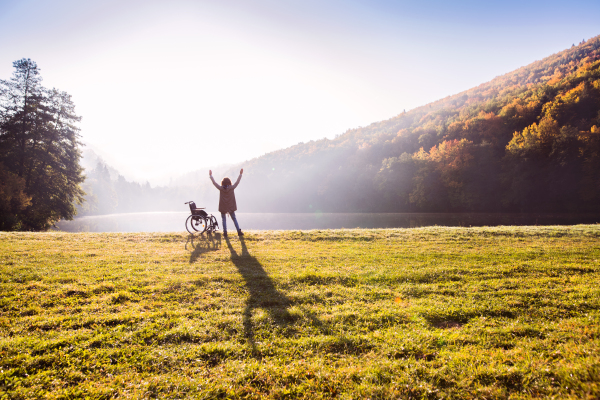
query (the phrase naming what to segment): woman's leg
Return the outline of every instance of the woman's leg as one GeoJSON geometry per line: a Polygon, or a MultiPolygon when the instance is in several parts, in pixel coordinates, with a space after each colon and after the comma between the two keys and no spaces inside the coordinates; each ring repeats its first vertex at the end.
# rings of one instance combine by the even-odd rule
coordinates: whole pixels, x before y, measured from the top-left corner
{"type": "Polygon", "coordinates": [[[222,219],[222,223],[223,233],[227,234],[226,219],[226,215],[225,213],[221,213],[222,219]]]}
{"type": "Polygon", "coordinates": [[[235,214],[233,211],[229,213],[233,221],[238,232],[242,231],[241,230],[239,227],[235,214]]]}

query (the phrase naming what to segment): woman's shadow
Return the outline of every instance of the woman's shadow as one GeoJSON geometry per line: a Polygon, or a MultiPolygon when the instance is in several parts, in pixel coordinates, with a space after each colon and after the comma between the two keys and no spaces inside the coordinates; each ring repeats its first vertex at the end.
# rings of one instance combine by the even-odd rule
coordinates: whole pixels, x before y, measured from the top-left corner
{"type": "Polygon", "coordinates": [[[252,313],[254,309],[261,308],[267,312],[274,323],[280,326],[284,326],[293,322],[295,318],[289,313],[288,309],[292,303],[286,296],[277,290],[272,279],[268,275],[259,261],[253,256],[249,252],[243,237],[240,237],[241,249],[241,254],[238,254],[232,245],[229,239],[225,237],[225,241],[231,253],[231,260],[241,274],[245,281],[246,286],[249,291],[249,296],[246,303],[246,307],[243,313],[243,321],[245,337],[248,339],[254,352],[256,351],[254,336],[254,327],[252,321],[252,313]]]}
{"type": "Polygon", "coordinates": [[[189,262],[190,264],[195,262],[200,256],[208,252],[213,251],[219,250],[221,247],[221,234],[212,234],[208,233],[206,236],[202,236],[194,237],[194,235],[190,235],[187,240],[185,247],[186,250],[191,251],[189,262]]]}

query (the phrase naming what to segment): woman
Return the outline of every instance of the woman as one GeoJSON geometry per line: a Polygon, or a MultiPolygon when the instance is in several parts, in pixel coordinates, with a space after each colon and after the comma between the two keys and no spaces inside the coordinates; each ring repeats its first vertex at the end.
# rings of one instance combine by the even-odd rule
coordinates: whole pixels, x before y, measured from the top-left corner
{"type": "Polygon", "coordinates": [[[237,230],[239,236],[244,236],[238,224],[235,214],[237,207],[235,197],[234,190],[238,185],[241,179],[243,173],[243,169],[240,169],[240,174],[235,184],[231,185],[231,180],[227,177],[223,178],[221,185],[217,184],[212,175],[212,170],[209,170],[209,175],[214,185],[220,192],[219,206],[218,210],[220,211],[222,216],[223,230],[224,237],[227,238],[226,215],[228,213],[233,221],[237,230]]]}

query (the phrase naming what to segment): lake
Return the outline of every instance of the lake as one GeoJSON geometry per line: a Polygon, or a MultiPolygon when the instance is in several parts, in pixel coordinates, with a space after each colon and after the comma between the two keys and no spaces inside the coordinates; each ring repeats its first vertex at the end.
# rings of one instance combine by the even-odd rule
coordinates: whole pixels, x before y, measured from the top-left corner
{"type": "MultiPolygon", "coordinates": [[[[496,213],[235,213],[242,230],[296,230],[358,228],[408,228],[430,226],[488,226],[511,225],[567,225],[600,223],[600,214],[518,214],[496,213]]],[[[71,221],[61,221],[57,223],[58,230],[70,232],[170,232],[185,231],[185,221],[190,212],[147,212],[143,213],[117,214],[81,217],[71,221]]],[[[228,218],[228,231],[234,228],[233,222],[228,218]]],[[[221,226],[220,214],[216,214],[217,220],[221,226]]]]}

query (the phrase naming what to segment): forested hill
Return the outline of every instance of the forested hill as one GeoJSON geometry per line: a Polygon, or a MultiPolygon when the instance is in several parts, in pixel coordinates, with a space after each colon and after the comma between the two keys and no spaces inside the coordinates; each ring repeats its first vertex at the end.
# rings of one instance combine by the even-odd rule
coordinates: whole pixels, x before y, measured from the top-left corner
{"type": "MultiPolygon", "coordinates": [[[[471,89],[399,115],[391,119],[348,131],[332,140],[325,139],[296,145],[246,162],[244,180],[237,190],[240,206],[247,211],[306,212],[499,211],[600,211],[600,40],[599,36],[471,89]]],[[[237,177],[237,167],[227,172],[231,178],[237,177]]]]}

